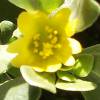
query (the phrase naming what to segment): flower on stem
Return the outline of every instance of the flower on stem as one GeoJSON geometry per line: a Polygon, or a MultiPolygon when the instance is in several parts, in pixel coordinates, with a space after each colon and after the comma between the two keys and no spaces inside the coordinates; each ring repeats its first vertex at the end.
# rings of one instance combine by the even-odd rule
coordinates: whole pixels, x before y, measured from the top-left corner
{"type": "Polygon", "coordinates": [[[73,65],[75,62],[73,57],[72,56],[73,53],[79,53],[81,50],[81,46],[79,42],[75,40],[70,38],[75,32],[74,32],[76,25],[75,21],[72,23],[70,23],[69,19],[71,12],[70,10],[66,8],[61,10],[54,15],[53,16],[49,16],[49,15],[41,11],[25,12],[23,12],[19,15],[18,20],[18,27],[21,33],[22,33],[22,37],[19,38],[15,41],[10,44],[9,43],[8,51],[14,53],[18,53],[18,55],[13,59],[11,63],[16,66],[19,67],[22,65],[28,65],[32,67],[35,71],[42,72],[42,71],[49,72],[54,72],[58,70],[62,67],[62,64],[71,65],[73,65]],[[76,42],[76,48],[73,48],[75,44],[76,42]],[[68,62],[71,61],[71,64],[68,62]],[[74,40],[74,44],[72,43],[74,40]],[[71,59],[72,57],[72,61],[71,59]],[[77,51],[74,51],[75,50],[77,51]]]}

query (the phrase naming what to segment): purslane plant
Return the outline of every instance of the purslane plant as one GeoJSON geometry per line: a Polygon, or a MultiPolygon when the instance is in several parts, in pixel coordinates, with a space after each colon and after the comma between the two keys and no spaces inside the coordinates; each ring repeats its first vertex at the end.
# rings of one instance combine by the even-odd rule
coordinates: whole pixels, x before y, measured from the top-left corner
{"type": "MultiPolygon", "coordinates": [[[[87,4],[85,0],[76,0],[78,1],[72,0],[50,0],[52,1],[46,0],[16,0],[8,0],[12,3],[19,7],[26,10],[19,14],[17,21],[17,28],[14,32],[15,27],[13,23],[6,21],[0,23],[0,45],[0,55],[2,55],[0,59],[0,74],[5,73],[9,78],[7,84],[5,85],[6,81],[2,86],[7,87],[10,83],[12,88],[14,84],[17,85],[16,89],[11,89],[5,97],[8,100],[10,95],[11,98],[15,97],[19,97],[19,92],[16,90],[23,91],[23,87],[27,90],[21,94],[30,96],[29,92],[30,93],[36,93],[31,91],[30,90],[31,85],[33,86],[31,90],[37,90],[36,95],[34,100],[39,99],[41,93],[40,88],[44,89],[56,94],[56,88],[69,91],[92,91],[90,90],[98,91],[99,82],[96,80],[99,79],[99,72],[98,68],[99,64],[98,62],[100,58],[100,45],[98,45],[85,49],[84,48],[82,52],[82,47],[80,43],[73,37],[75,33],[79,32],[85,29],[91,25],[97,18],[100,14],[100,8],[97,3],[93,0],[87,0],[87,4]],[[14,94],[12,97],[11,90],[14,94]],[[89,19],[85,18],[89,15],[89,19]],[[34,86],[39,87],[39,88],[35,88],[34,86]],[[14,71],[8,71],[12,69],[14,71]],[[88,9],[85,7],[88,6],[88,9]],[[24,81],[22,78],[23,75],[24,81]]],[[[86,100],[91,100],[91,94],[94,94],[90,92],[87,96],[88,92],[81,92],[86,100]]],[[[94,96],[95,99],[98,100],[97,96],[94,96]]],[[[22,100],[27,98],[23,96],[22,100]]],[[[2,96],[1,95],[0,99],[4,97],[2,96]]],[[[2,87],[0,88],[2,91],[2,87]]]]}
{"type": "Polygon", "coordinates": [[[55,72],[61,68],[63,63],[65,66],[72,65],[75,63],[73,56],[72,55],[72,54],[76,54],[81,52],[81,46],[79,42],[77,40],[70,38],[74,33],[75,29],[73,29],[77,23],[75,23],[76,20],[71,23],[70,24],[69,17],[71,12],[70,9],[62,9],[61,11],[57,12],[57,14],[50,16],[47,14],[41,11],[25,12],[21,13],[18,18],[18,28],[19,30],[22,34],[22,36],[15,41],[10,44],[9,43],[8,51],[12,53],[17,53],[17,56],[10,62],[15,66],[19,67],[22,65],[27,65],[31,66],[34,70],[40,72],[44,71],[49,72],[55,72]],[[74,26],[73,28],[71,27],[74,26]],[[70,63],[71,60],[71,64],[70,63]]]}

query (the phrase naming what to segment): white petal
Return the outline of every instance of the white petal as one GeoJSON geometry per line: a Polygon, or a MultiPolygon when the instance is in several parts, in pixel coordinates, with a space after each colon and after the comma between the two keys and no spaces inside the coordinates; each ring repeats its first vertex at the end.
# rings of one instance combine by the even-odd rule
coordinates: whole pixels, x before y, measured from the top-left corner
{"type": "Polygon", "coordinates": [[[75,60],[73,56],[70,56],[68,60],[63,64],[66,66],[73,66],[75,64],[75,60]]]}
{"type": "Polygon", "coordinates": [[[72,49],[72,54],[77,54],[81,52],[82,51],[82,47],[80,43],[76,40],[72,38],[68,38],[68,39],[70,43],[70,45],[72,49]]]}

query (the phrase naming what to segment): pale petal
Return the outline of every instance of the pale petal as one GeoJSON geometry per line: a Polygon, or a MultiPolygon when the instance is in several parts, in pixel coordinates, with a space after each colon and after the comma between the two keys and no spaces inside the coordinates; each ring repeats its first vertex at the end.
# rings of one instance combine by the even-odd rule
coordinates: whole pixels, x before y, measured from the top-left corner
{"type": "Polygon", "coordinates": [[[19,30],[18,27],[13,33],[13,36],[11,37],[15,37],[19,38],[23,35],[22,34],[19,30]]]}
{"type": "Polygon", "coordinates": [[[66,66],[73,66],[75,64],[75,60],[73,56],[70,56],[68,60],[63,64],[66,66]]]}
{"type": "Polygon", "coordinates": [[[82,51],[82,47],[80,43],[76,40],[72,38],[68,38],[68,39],[70,43],[70,45],[72,49],[72,54],[77,54],[81,52],[82,51]]]}
{"type": "Polygon", "coordinates": [[[62,66],[62,64],[58,64],[54,65],[51,65],[47,67],[46,72],[55,72],[59,70],[62,66]]]}

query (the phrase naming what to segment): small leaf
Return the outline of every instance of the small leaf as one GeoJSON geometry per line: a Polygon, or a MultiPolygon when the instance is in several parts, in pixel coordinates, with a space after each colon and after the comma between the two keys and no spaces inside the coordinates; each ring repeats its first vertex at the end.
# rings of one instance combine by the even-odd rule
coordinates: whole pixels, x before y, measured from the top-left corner
{"type": "Polygon", "coordinates": [[[51,12],[61,5],[62,4],[64,0],[38,0],[41,2],[42,8],[44,11],[51,12]]]}
{"type": "Polygon", "coordinates": [[[7,73],[5,74],[0,75],[0,85],[11,79],[11,78],[8,77],[7,73]]]}
{"type": "Polygon", "coordinates": [[[21,76],[20,69],[15,67],[16,66],[12,66],[10,63],[9,68],[7,72],[12,78],[15,78],[21,76]]]}
{"type": "Polygon", "coordinates": [[[94,57],[94,65],[92,71],[94,73],[98,76],[100,76],[100,52],[99,54],[95,54],[94,57]]]}
{"type": "Polygon", "coordinates": [[[94,90],[96,88],[96,84],[93,83],[88,81],[85,81],[78,79],[74,82],[70,82],[59,80],[57,81],[56,86],[58,89],[66,90],[71,91],[87,91],[94,90]]]}
{"type": "Polygon", "coordinates": [[[97,88],[95,90],[84,92],[82,92],[82,96],[83,95],[85,100],[100,100],[100,76],[98,76],[94,73],[92,72],[88,77],[87,76],[88,80],[95,82],[97,84],[97,88]]]}
{"type": "Polygon", "coordinates": [[[84,77],[88,76],[88,75],[91,71],[93,67],[94,61],[94,57],[92,55],[86,54],[82,54],[84,55],[80,55],[76,62],[76,64],[75,64],[73,69],[72,70],[74,74],[80,77],[84,77]]]}
{"type": "Polygon", "coordinates": [[[21,69],[21,73],[23,77],[26,81],[26,83],[27,81],[30,85],[39,87],[49,91],[53,93],[56,93],[56,89],[55,84],[56,78],[54,74],[52,73],[39,73],[34,71],[32,67],[33,66],[27,66],[23,65],[22,67],[21,65],[20,71],[21,69]]]}
{"type": "Polygon", "coordinates": [[[97,0],[65,0],[65,1],[61,7],[59,9],[67,7],[71,8],[72,10],[71,20],[75,19],[76,17],[78,20],[77,26],[76,29],[77,27],[76,31],[79,32],[84,30],[92,25],[97,19],[100,15],[100,5],[95,1],[97,0]]]}
{"type": "Polygon", "coordinates": [[[63,80],[67,81],[72,82],[76,80],[75,76],[71,74],[66,71],[58,71],[57,74],[58,77],[63,80]]]}
{"type": "Polygon", "coordinates": [[[39,100],[40,94],[41,94],[41,90],[38,88],[29,86],[26,82],[25,84],[25,81],[21,78],[17,78],[13,80],[11,80],[9,81],[0,86],[0,100],[39,100]]]}
{"type": "MultiPolygon", "coordinates": [[[[10,2],[19,7],[28,11],[30,11],[34,10],[32,3],[32,0],[7,0],[10,2]]],[[[35,1],[36,3],[36,0],[35,1]]]]}
{"type": "Polygon", "coordinates": [[[89,47],[84,49],[82,52],[82,54],[92,54],[93,55],[97,53],[100,53],[100,44],[95,44],[97,45],[91,46],[89,47]]]}
{"type": "Polygon", "coordinates": [[[50,12],[60,6],[61,4],[64,0],[9,0],[10,2],[19,7],[26,10],[27,11],[39,10],[43,10],[47,12],[50,12]]]}
{"type": "Polygon", "coordinates": [[[10,68],[8,66],[10,62],[16,55],[17,54],[11,54],[7,52],[7,49],[8,45],[0,45],[0,74],[4,73],[10,68]]]}
{"type": "Polygon", "coordinates": [[[85,100],[100,100],[100,45],[99,44],[94,46],[93,46],[86,49],[85,53],[90,53],[94,55],[94,65],[92,71],[88,77],[87,78],[87,79],[96,83],[97,84],[97,88],[95,90],[87,92],[82,92],[83,96],[84,96],[85,100]]]}

